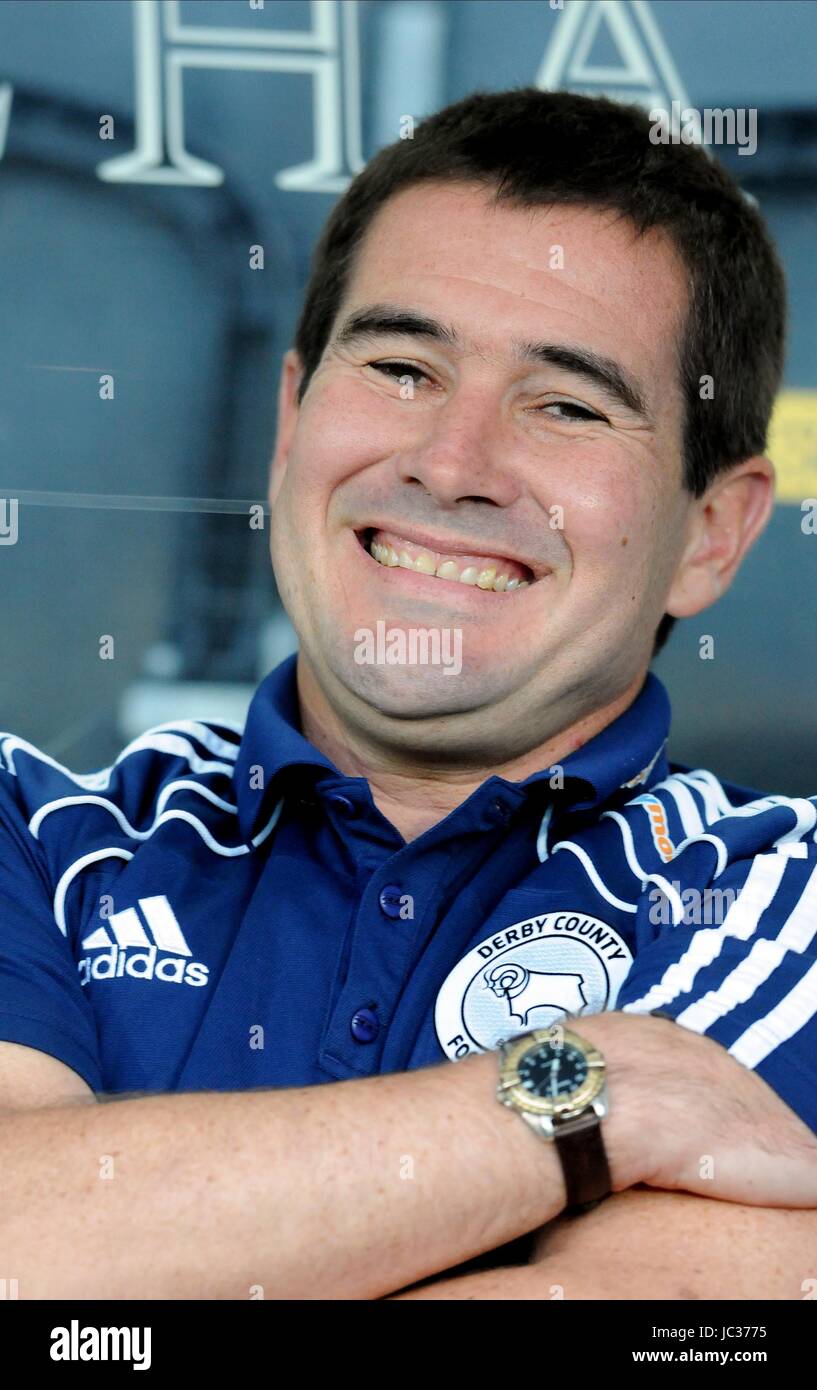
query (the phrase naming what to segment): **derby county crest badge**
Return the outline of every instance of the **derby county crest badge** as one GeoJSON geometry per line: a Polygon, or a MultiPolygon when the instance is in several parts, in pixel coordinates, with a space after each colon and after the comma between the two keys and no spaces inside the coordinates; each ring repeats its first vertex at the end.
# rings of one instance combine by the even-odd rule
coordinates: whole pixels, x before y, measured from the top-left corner
{"type": "Polygon", "coordinates": [[[497,1047],[500,1041],[514,1034],[547,1027],[567,1015],[580,1016],[613,1008],[620,988],[632,965],[632,954],[620,935],[605,922],[582,913],[561,911],[527,919],[504,928],[474,947],[451,971],[438,994],[435,1012],[436,1035],[444,1052],[452,1060],[497,1047]]]}

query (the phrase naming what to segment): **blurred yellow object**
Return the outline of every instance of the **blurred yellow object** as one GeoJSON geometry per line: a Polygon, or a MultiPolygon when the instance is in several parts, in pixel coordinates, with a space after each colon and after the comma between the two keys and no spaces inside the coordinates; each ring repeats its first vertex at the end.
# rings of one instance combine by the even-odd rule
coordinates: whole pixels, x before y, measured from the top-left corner
{"type": "Polygon", "coordinates": [[[799,505],[806,498],[817,498],[817,390],[788,390],[780,393],[776,403],[770,428],[767,453],[777,468],[777,502],[799,505]]]}

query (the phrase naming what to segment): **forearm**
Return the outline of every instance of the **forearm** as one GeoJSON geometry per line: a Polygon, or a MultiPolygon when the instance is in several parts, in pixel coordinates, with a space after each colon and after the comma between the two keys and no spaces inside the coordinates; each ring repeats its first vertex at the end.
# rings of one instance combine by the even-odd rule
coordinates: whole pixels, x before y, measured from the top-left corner
{"type": "Polygon", "coordinates": [[[529,1266],[444,1277],[398,1297],[416,1299],[724,1297],[720,1289],[730,1287],[732,1297],[796,1298],[803,1279],[817,1280],[817,1142],[814,1135],[759,1077],[737,1064],[719,1044],[664,1020],[607,1012],[576,1021],[577,1030],[602,1049],[608,1064],[612,1110],[603,1123],[606,1147],[611,1148],[614,1195],[588,1215],[552,1222],[540,1237],[534,1262],[529,1266]],[[644,1240],[643,1213],[658,1213],[651,1244],[644,1240]],[[777,1254],[781,1244],[798,1258],[781,1268],[777,1254]],[[674,1257],[668,1244],[670,1220],[677,1220],[674,1257]],[[636,1183],[647,1183],[657,1191],[622,1192],[636,1183]],[[764,1248],[758,1238],[764,1231],[774,1233],[764,1248]]]}
{"type": "Polygon", "coordinates": [[[683,1193],[669,1193],[637,1188],[614,1196],[589,1213],[578,1217],[557,1219],[541,1232],[532,1261],[524,1267],[491,1270],[453,1279],[444,1278],[419,1289],[396,1295],[400,1300],[701,1300],[800,1300],[817,1287],[817,1211],[773,1209],[720,1202],[683,1193]]]}
{"type": "Polygon", "coordinates": [[[89,1106],[64,1106],[0,1116],[0,1264],[25,1298],[248,1298],[253,1285],[261,1285],[265,1298],[378,1298],[537,1228],[563,1208],[565,1190],[556,1154],[495,1100],[496,1057],[488,1055],[413,1072],[293,1090],[164,1095],[89,1106]]]}
{"type": "MultiPolygon", "coordinates": [[[[557,1152],[496,1100],[497,1058],[492,1053],[419,1071],[290,1090],[171,1095],[0,1114],[0,1263],[25,1297],[246,1298],[257,1284],[268,1298],[378,1298],[416,1283],[544,1225],[564,1208],[564,1184],[557,1152]]],[[[817,1207],[817,1164],[814,1138],[759,1079],[745,1072],[716,1045],[660,1020],[605,1013],[580,1022],[607,1058],[612,1104],[603,1130],[616,1192],[642,1181],[760,1205],[817,1207]],[[715,1156],[714,1173],[703,1178],[699,1156],[715,1156]]]]}

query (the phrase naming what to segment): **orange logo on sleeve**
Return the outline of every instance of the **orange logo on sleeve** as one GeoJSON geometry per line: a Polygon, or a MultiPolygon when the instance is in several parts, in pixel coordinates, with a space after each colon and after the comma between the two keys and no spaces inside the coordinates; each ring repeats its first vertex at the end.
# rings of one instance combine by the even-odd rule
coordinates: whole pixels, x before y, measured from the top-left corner
{"type": "Polygon", "coordinates": [[[653,840],[662,858],[666,862],[672,859],[675,851],[675,847],[668,833],[665,809],[659,801],[646,799],[643,803],[650,819],[653,840]]]}

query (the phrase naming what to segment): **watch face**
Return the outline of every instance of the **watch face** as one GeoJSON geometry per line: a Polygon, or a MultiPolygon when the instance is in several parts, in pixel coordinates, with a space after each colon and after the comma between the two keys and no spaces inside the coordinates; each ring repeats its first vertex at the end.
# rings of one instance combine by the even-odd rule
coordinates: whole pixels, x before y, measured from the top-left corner
{"type": "Polygon", "coordinates": [[[518,1109],[554,1117],[565,1116],[594,1103],[605,1088],[605,1064],[602,1054],[584,1039],[566,1029],[560,1029],[561,1038],[556,1043],[544,1029],[522,1036],[504,1043],[500,1074],[500,1099],[518,1109]]]}
{"type": "Polygon", "coordinates": [[[557,1048],[547,1042],[529,1050],[520,1060],[517,1067],[519,1083],[529,1095],[549,1099],[555,1102],[568,1099],[574,1092],[582,1088],[588,1079],[589,1070],[587,1060],[583,1052],[568,1042],[557,1048]]]}

